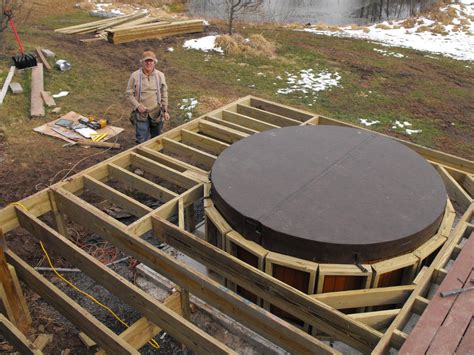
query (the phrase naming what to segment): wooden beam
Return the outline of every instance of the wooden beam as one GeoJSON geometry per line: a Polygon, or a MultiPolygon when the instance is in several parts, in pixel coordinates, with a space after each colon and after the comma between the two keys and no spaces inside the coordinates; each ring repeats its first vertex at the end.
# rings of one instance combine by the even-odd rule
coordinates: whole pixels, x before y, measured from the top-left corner
{"type": "Polygon", "coordinates": [[[342,309],[386,305],[390,305],[404,303],[415,287],[415,285],[406,285],[402,286],[398,286],[369,289],[352,290],[348,291],[330,292],[321,294],[317,294],[310,296],[336,309],[342,309]]]}
{"type": "Polygon", "coordinates": [[[8,74],[6,78],[1,91],[0,92],[0,105],[2,105],[5,97],[7,93],[8,89],[8,88],[13,77],[15,72],[15,66],[11,66],[8,74]]]}
{"type": "MultiPolygon", "coordinates": [[[[51,249],[55,250],[97,282],[149,319],[161,326],[176,339],[199,352],[214,353],[226,353],[231,350],[220,343],[191,323],[187,321],[143,291],[95,259],[76,245],[60,235],[41,221],[21,209],[17,209],[18,216],[22,227],[29,231],[32,235],[46,243],[51,249]]],[[[90,336],[93,334],[85,332],[90,336]]]]}
{"type": "Polygon", "coordinates": [[[279,128],[280,126],[262,121],[256,119],[251,117],[240,114],[235,112],[224,110],[222,113],[223,120],[235,123],[259,132],[265,131],[270,129],[279,128]]]}
{"type": "Polygon", "coordinates": [[[108,164],[109,168],[110,176],[126,184],[130,188],[135,189],[157,199],[162,202],[166,202],[179,195],[142,177],[135,174],[129,171],[114,164],[108,164]]]}
{"type": "Polygon", "coordinates": [[[370,312],[357,313],[353,314],[349,314],[349,317],[355,320],[363,323],[373,328],[378,330],[386,328],[393,320],[400,311],[400,309],[389,309],[391,310],[386,310],[370,312]]]}
{"type": "Polygon", "coordinates": [[[25,301],[22,301],[23,295],[21,289],[18,289],[19,283],[14,280],[6,261],[5,254],[7,250],[3,234],[0,227],[0,301],[5,309],[8,317],[13,324],[23,333],[27,333],[31,326],[31,318],[25,301]]]}
{"type": "Polygon", "coordinates": [[[146,157],[161,164],[168,166],[171,168],[181,172],[185,172],[186,170],[190,170],[198,173],[207,175],[207,171],[186,163],[162,153],[152,149],[145,147],[138,147],[136,151],[137,153],[146,157]]]}
{"type": "Polygon", "coordinates": [[[56,195],[60,208],[71,219],[85,226],[90,230],[97,233],[120,249],[191,292],[211,305],[252,329],[287,350],[300,353],[319,351],[323,353],[335,353],[333,349],[321,342],[284,321],[273,316],[256,305],[250,303],[213,280],[186,266],[152,245],[127,233],[115,223],[110,223],[106,214],[93,206],[84,207],[79,198],[68,192],[56,188],[52,188],[56,195]]]}
{"type": "Polygon", "coordinates": [[[204,117],[204,120],[226,127],[245,134],[251,135],[257,133],[258,133],[258,131],[244,126],[233,122],[216,117],[208,115],[204,117]]]}
{"type": "Polygon", "coordinates": [[[282,127],[301,125],[301,121],[296,120],[273,113],[252,107],[240,104],[237,104],[237,113],[238,113],[272,124],[282,127]]]}
{"type": "Polygon", "coordinates": [[[7,341],[15,347],[21,354],[32,355],[40,355],[44,353],[37,349],[19,329],[12,323],[2,314],[0,314],[0,333],[5,337],[7,341]]]}
{"type": "Polygon", "coordinates": [[[291,107],[283,105],[263,99],[255,97],[251,97],[249,105],[256,108],[270,112],[286,117],[302,122],[304,122],[310,119],[315,115],[312,113],[291,107]]]}
{"type": "Polygon", "coordinates": [[[239,285],[253,292],[258,296],[293,315],[333,338],[340,340],[364,352],[369,352],[381,338],[380,333],[358,322],[354,321],[340,312],[278,280],[258,270],[191,234],[176,227],[163,219],[152,217],[153,228],[157,236],[165,242],[239,285]]]}
{"type": "Polygon", "coordinates": [[[85,175],[83,177],[84,187],[90,190],[94,193],[98,195],[111,202],[116,204],[122,208],[138,217],[141,217],[151,212],[152,210],[151,208],[122,193],[119,191],[112,188],[98,180],[92,177],[85,175]]]}
{"type": "Polygon", "coordinates": [[[192,162],[192,165],[203,166],[206,170],[210,170],[215,161],[217,157],[214,155],[205,152],[187,145],[171,139],[165,137],[161,139],[165,151],[169,151],[183,158],[184,159],[192,162]]]}
{"type": "Polygon", "coordinates": [[[181,132],[182,142],[186,144],[191,144],[196,146],[217,156],[225,150],[229,145],[218,140],[204,136],[194,132],[184,129],[181,132]]]}
{"type": "Polygon", "coordinates": [[[130,153],[132,165],[163,179],[171,183],[179,186],[183,188],[188,189],[198,184],[200,182],[190,178],[186,176],[181,172],[167,166],[138,154],[134,153],[130,153]]]}
{"type": "Polygon", "coordinates": [[[52,107],[56,106],[56,104],[54,99],[49,91],[42,91],[41,94],[41,96],[44,102],[48,107],[52,107]]]}
{"type": "Polygon", "coordinates": [[[7,250],[6,255],[8,260],[15,268],[21,279],[25,281],[31,289],[61,313],[65,317],[80,329],[87,333],[102,347],[115,354],[134,354],[138,355],[140,354],[127,343],[121,339],[108,328],[100,322],[86,310],[76,303],[69,297],[46,279],[15,254],[7,250]]]}
{"type": "Polygon", "coordinates": [[[30,116],[32,117],[45,116],[45,111],[41,94],[42,91],[44,91],[43,72],[43,64],[38,62],[37,66],[33,67],[31,73],[31,101],[30,116]]]}
{"type": "Polygon", "coordinates": [[[199,131],[206,135],[224,142],[231,144],[249,136],[249,134],[243,133],[237,130],[230,128],[211,122],[203,120],[199,120],[199,131]]]}
{"type": "Polygon", "coordinates": [[[444,167],[438,165],[435,167],[441,176],[446,186],[447,191],[450,198],[455,200],[459,205],[464,212],[473,201],[469,195],[462,187],[447,171],[444,167]]]}

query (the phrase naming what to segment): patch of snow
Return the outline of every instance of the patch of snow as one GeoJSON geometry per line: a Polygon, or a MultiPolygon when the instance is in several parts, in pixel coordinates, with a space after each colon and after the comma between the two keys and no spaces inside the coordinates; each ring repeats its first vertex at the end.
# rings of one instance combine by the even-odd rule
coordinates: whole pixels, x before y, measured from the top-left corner
{"type": "Polygon", "coordinates": [[[183,47],[187,49],[191,49],[200,50],[205,52],[214,51],[221,53],[223,53],[223,52],[222,48],[218,47],[216,47],[215,41],[218,36],[214,35],[203,37],[201,38],[188,40],[184,42],[183,47]]]}
{"type": "Polygon", "coordinates": [[[182,104],[179,107],[180,110],[185,111],[185,115],[187,116],[187,120],[191,120],[192,118],[192,112],[194,109],[198,104],[198,100],[194,98],[186,98],[181,100],[182,104]]]}
{"type": "Polygon", "coordinates": [[[67,91],[61,91],[57,94],[52,95],[53,98],[58,98],[63,97],[68,95],[70,93],[67,91]]]}
{"type": "Polygon", "coordinates": [[[174,50],[174,48],[170,47],[168,47],[167,50],[169,52],[173,52],[174,50]]]}
{"type": "Polygon", "coordinates": [[[374,48],[373,50],[377,52],[382,54],[384,56],[389,56],[398,58],[402,58],[406,57],[406,56],[400,53],[387,51],[382,49],[374,48]]]}
{"type": "Polygon", "coordinates": [[[378,124],[381,122],[377,120],[375,120],[369,121],[369,120],[361,118],[359,118],[359,122],[364,125],[368,127],[372,126],[373,125],[378,124]]]}
{"type": "Polygon", "coordinates": [[[415,130],[410,129],[406,129],[405,132],[409,135],[420,133],[423,131],[421,129],[415,130]]]}
{"type": "Polygon", "coordinates": [[[457,17],[449,24],[437,23],[429,18],[423,17],[416,18],[416,24],[411,28],[407,28],[403,27],[405,20],[389,22],[386,21],[380,24],[375,24],[362,29],[358,28],[354,29],[349,26],[345,27],[341,27],[339,32],[309,28],[302,30],[302,31],[331,36],[347,37],[370,40],[383,43],[388,46],[395,46],[402,47],[439,54],[459,60],[474,60],[474,4],[472,0],[464,0],[462,4],[450,4],[438,10],[442,12],[448,12],[449,9],[455,9],[457,17]],[[435,31],[431,32],[430,26],[436,26],[443,29],[444,35],[440,34],[435,31]],[[458,25],[462,22],[466,24],[462,26],[458,25]]]}
{"type": "Polygon", "coordinates": [[[324,70],[319,73],[315,74],[312,69],[301,69],[297,75],[286,71],[287,77],[287,82],[288,86],[285,88],[281,88],[277,90],[277,94],[281,94],[285,95],[296,92],[301,92],[305,94],[314,93],[339,86],[339,82],[341,77],[336,71],[334,74],[324,70]]]}

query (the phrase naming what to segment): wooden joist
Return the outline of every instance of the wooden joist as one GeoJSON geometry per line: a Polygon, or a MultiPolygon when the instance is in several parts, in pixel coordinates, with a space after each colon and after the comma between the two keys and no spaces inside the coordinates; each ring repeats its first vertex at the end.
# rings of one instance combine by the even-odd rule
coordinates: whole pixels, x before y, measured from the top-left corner
{"type": "Polygon", "coordinates": [[[19,329],[12,323],[2,314],[0,312],[0,332],[7,340],[11,344],[22,354],[29,355],[40,355],[44,353],[37,349],[19,329]]]}
{"type": "Polygon", "coordinates": [[[370,351],[377,343],[381,337],[380,333],[360,323],[353,320],[341,313],[282,282],[275,279],[261,271],[255,269],[234,257],[230,257],[223,251],[178,228],[166,221],[152,216],[152,222],[155,234],[165,242],[205,265],[235,283],[250,290],[255,294],[282,309],[290,311],[293,315],[333,338],[340,340],[362,351],[370,351]]]}
{"type": "Polygon", "coordinates": [[[37,56],[43,65],[46,70],[50,71],[52,68],[50,64],[44,54],[41,48],[40,47],[36,47],[36,50],[37,56]]]}
{"type": "Polygon", "coordinates": [[[159,272],[177,284],[183,286],[193,294],[237,320],[242,322],[255,331],[289,351],[300,353],[313,352],[316,348],[323,353],[334,353],[333,349],[307,334],[277,318],[271,317],[268,313],[257,306],[244,301],[243,299],[214,281],[186,266],[150,244],[123,231],[119,223],[113,220],[104,213],[91,205],[86,206],[79,198],[70,193],[56,188],[52,188],[55,194],[59,208],[72,220],[86,225],[88,229],[96,233],[139,261],[159,272]]]}

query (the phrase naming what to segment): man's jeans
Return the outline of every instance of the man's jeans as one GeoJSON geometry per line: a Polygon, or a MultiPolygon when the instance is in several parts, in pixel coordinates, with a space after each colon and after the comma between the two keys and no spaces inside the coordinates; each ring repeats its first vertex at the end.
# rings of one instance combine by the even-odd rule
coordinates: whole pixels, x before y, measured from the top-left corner
{"type": "Polygon", "coordinates": [[[151,122],[150,117],[145,121],[135,121],[136,135],[136,143],[139,144],[144,142],[149,139],[160,135],[163,124],[163,120],[156,124],[151,122]]]}

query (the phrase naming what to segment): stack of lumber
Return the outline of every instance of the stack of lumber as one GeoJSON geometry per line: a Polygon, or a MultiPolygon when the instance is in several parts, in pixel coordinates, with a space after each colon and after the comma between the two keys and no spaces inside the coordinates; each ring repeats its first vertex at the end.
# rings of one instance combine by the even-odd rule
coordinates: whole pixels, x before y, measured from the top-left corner
{"type": "Polygon", "coordinates": [[[117,28],[112,28],[107,30],[107,38],[109,42],[116,44],[129,42],[139,40],[154,39],[158,39],[181,34],[204,32],[204,20],[189,20],[185,21],[164,22],[144,24],[131,26],[125,26],[117,28]]]}
{"type": "MultiPolygon", "coordinates": [[[[137,20],[145,17],[147,12],[137,12],[139,13],[130,14],[111,18],[90,22],[78,25],[61,28],[54,31],[56,32],[66,34],[83,34],[88,33],[99,32],[111,28],[115,26],[119,26],[127,22],[133,23],[137,20]]],[[[156,18],[151,18],[151,21],[156,21],[156,18]]],[[[144,22],[139,22],[135,24],[143,23],[144,22]]]]}

